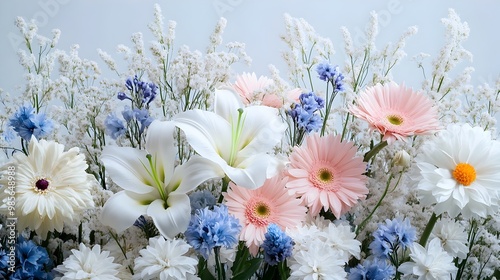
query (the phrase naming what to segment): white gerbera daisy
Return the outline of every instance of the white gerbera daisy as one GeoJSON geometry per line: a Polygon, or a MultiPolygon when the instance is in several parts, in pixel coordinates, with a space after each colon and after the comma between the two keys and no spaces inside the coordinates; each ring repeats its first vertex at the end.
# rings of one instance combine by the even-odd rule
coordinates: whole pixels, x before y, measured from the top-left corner
{"type": "MultiPolygon", "coordinates": [[[[23,229],[27,227],[37,232],[42,238],[46,238],[48,232],[53,230],[62,231],[64,224],[72,223],[84,209],[92,208],[94,204],[91,194],[92,185],[95,181],[92,175],[86,173],[87,165],[85,161],[85,156],[79,153],[79,149],[75,147],[65,152],[64,145],[51,141],[42,140],[37,141],[36,137],[32,137],[29,144],[28,155],[21,153],[16,153],[12,162],[1,167],[0,171],[3,176],[0,181],[0,201],[6,201],[12,194],[9,183],[13,180],[6,175],[12,174],[15,179],[15,214],[18,219],[18,228],[23,229]]],[[[4,203],[2,209],[5,214],[9,210],[4,203]]]]}
{"type": "Polygon", "coordinates": [[[441,220],[433,227],[432,235],[440,239],[444,250],[448,253],[454,257],[457,257],[461,259],[465,259],[470,249],[466,245],[468,241],[468,235],[463,226],[451,220],[441,220]]]}
{"type": "Polygon", "coordinates": [[[158,237],[150,238],[148,247],[140,251],[141,256],[136,259],[134,269],[136,279],[159,279],[163,280],[186,279],[196,279],[196,268],[198,261],[195,257],[185,256],[191,246],[181,239],[166,240],[161,236],[158,237]]]}
{"type": "Polygon", "coordinates": [[[114,258],[109,256],[109,251],[101,251],[100,245],[96,245],[91,249],[87,247],[82,243],[79,246],[79,250],[71,250],[72,254],[60,265],[55,270],[63,274],[63,276],[56,278],[61,280],[80,279],[105,280],[120,280],[115,276],[119,273],[120,265],[113,262],[114,258]]]}
{"type": "Polygon", "coordinates": [[[320,279],[327,280],[346,279],[347,272],[346,274],[344,267],[345,262],[343,258],[337,250],[333,250],[331,247],[327,246],[321,241],[314,241],[309,244],[308,250],[294,250],[292,257],[289,260],[289,264],[291,272],[289,280],[307,280],[320,279]]]}
{"type": "Polygon", "coordinates": [[[433,238],[428,245],[426,249],[419,244],[414,242],[410,249],[411,250],[410,257],[413,262],[405,262],[397,269],[405,275],[409,275],[412,274],[418,277],[419,280],[425,280],[448,279],[453,275],[454,275],[457,269],[453,263],[453,257],[443,250],[439,238],[433,238]]]}
{"type": "Polygon", "coordinates": [[[421,201],[425,205],[435,204],[434,213],[439,214],[446,212],[453,218],[461,213],[465,218],[476,217],[485,217],[497,210],[500,198],[500,171],[500,143],[491,139],[490,133],[479,127],[472,127],[467,124],[458,125],[454,124],[449,126],[446,131],[441,131],[437,137],[423,146],[423,153],[417,157],[417,165],[420,171],[421,177],[417,178],[421,201]]]}

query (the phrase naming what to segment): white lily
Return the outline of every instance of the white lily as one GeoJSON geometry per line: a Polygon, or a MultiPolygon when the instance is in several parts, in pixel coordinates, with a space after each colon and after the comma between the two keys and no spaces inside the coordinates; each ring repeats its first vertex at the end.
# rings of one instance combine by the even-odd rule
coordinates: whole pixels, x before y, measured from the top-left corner
{"type": "Polygon", "coordinates": [[[174,117],[175,124],[185,133],[187,141],[199,155],[214,162],[222,168],[229,179],[238,185],[250,189],[254,189],[262,186],[266,178],[270,178],[278,172],[281,164],[276,158],[268,154],[280,141],[287,126],[280,119],[277,109],[265,106],[250,106],[245,108],[237,94],[230,90],[215,90],[215,96],[214,113],[197,109],[180,113],[174,117]]]}
{"type": "Polygon", "coordinates": [[[184,232],[189,224],[191,208],[187,193],[206,180],[224,176],[222,170],[210,161],[200,157],[192,157],[187,163],[175,167],[176,153],[173,135],[175,127],[173,122],[155,121],[149,126],[146,137],[145,151],[129,147],[108,146],[104,148],[101,158],[112,180],[123,189],[108,199],[103,208],[102,217],[103,224],[108,225],[118,232],[122,231],[133,225],[137,218],[144,214],[150,216],[161,234],[166,237],[172,239],[179,233],[184,232]]]}

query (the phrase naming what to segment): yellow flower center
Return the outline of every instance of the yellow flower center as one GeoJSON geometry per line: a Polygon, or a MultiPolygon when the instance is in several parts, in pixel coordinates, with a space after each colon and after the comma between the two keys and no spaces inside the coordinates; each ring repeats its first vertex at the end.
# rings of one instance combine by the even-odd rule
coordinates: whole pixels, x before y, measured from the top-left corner
{"type": "Polygon", "coordinates": [[[262,217],[266,217],[269,216],[270,212],[270,211],[269,207],[265,204],[264,203],[260,203],[255,206],[255,212],[258,216],[262,217]]]}
{"type": "Polygon", "coordinates": [[[260,198],[250,199],[245,211],[245,216],[251,224],[257,225],[259,226],[263,226],[267,225],[272,214],[271,206],[265,201],[258,199],[260,198]]]}
{"type": "Polygon", "coordinates": [[[460,163],[456,165],[455,169],[452,173],[454,179],[459,183],[465,186],[469,186],[476,178],[476,172],[474,168],[474,167],[467,163],[460,163]]]}
{"type": "Polygon", "coordinates": [[[332,181],[334,177],[330,170],[323,168],[318,171],[318,180],[319,178],[322,182],[327,183],[332,181]]]}
{"type": "Polygon", "coordinates": [[[387,119],[389,122],[390,123],[394,125],[398,125],[398,126],[402,124],[403,122],[403,118],[401,116],[395,115],[389,115],[388,114],[387,119]]]}

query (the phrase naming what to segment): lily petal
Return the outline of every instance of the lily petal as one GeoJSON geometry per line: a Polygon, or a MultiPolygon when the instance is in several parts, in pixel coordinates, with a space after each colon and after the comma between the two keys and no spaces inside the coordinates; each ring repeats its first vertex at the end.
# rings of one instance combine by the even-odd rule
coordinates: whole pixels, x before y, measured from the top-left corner
{"type": "Polygon", "coordinates": [[[224,172],[220,166],[209,160],[198,156],[193,156],[189,161],[182,165],[176,167],[172,179],[167,187],[169,193],[170,192],[174,191],[178,193],[186,193],[193,190],[201,184],[207,180],[215,178],[221,178],[224,176],[224,172]]]}
{"type": "Polygon", "coordinates": [[[209,112],[196,109],[177,114],[174,118],[175,125],[181,129],[185,134],[187,140],[194,150],[203,157],[211,160],[220,165],[225,164],[229,158],[231,147],[231,128],[229,122],[213,112],[209,112]]]}
{"type": "Polygon", "coordinates": [[[237,165],[237,167],[232,167],[228,165],[221,166],[226,174],[236,185],[249,189],[255,189],[261,187],[264,183],[267,178],[268,171],[268,167],[269,163],[272,159],[270,155],[261,153],[263,154],[258,154],[246,159],[237,165]]]}
{"type": "Polygon", "coordinates": [[[238,145],[238,149],[239,151],[238,156],[246,157],[255,154],[269,151],[281,141],[285,130],[287,129],[287,125],[280,120],[277,109],[265,106],[252,106],[245,109],[244,114],[245,122],[244,122],[238,145]]]}
{"type": "Polygon", "coordinates": [[[178,234],[185,231],[187,229],[190,219],[191,207],[189,198],[186,194],[180,193],[171,193],[167,200],[167,207],[165,210],[165,202],[160,200],[153,201],[149,206],[146,213],[152,218],[154,223],[162,235],[172,240],[178,234]]]}
{"type": "Polygon", "coordinates": [[[156,165],[155,167],[158,174],[163,180],[166,185],[165,180],[169,180],[172,177],[176,155],[176,151],[174,143],[174,139],[173,135],[175,127],[174,123],[171,121],[161,121],[155,120],[149,125],[146,137],[146,149],[153,157],[156,161],[156,165]]]}
{"type": "Polygon", "coordinates": [[[146,214],[148,209],[149,203],[145,203],[138,199],[140,197],[134,197],[134,194],[126,191],[120,191],[108,199],[105,204],[102,211],[101,218],[102,223],[111,227],[119,233],[125,230],[134,224],[135,221],[142,215],[146,214]]]}
{"type": "Polygon", "coordinates": [[[101,160],[103,163],[112,180],[123,189],[140,194],[144,194],[151,191],[153,180],[144,167],[141,162],[147,163],[147,157],[146,159],[147,152],[143,150],[140,150],[129,147],[105,146],[101,156],[101,160]]]}
{"type": "Polygon", "coordinates": [[[215,90],[214,97],[215,95],[214,106],[214,111],[215,113],[231,123],[232,121],[236,121],[238,117],[238,109],[245,108],[239,96],[235,91],[226,89],[221,89],[219,90],[215,90]]]}

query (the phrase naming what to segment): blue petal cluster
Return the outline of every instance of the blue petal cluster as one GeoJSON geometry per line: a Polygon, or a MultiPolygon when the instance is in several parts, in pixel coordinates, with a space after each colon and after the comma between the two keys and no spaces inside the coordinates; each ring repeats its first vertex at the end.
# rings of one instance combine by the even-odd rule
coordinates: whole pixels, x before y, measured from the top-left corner
{"type": "Polygon", "coordinates": [[[4,277],[0,279],[7,279],[9,273],[10,275],[9,279],[15,280],[28,279],[53,279],[52,274],[47,272],[51,269],[53,265],[45,248],[38,246],[31,240],[25,240],[21,235],[16,244],[15,251],[16,259],[15,264],[14,273],[10,273],[8,267],[11,267],[8,254],[3,250],[0,251],[0,267],[1,271],[0,276],[4,277]]]}
{"type": "Polygon", "coordinates": [[[44,113],[35,114],[34,109],[31,105],[24,105],[19,108],[9,120],[8,125],[12,127],[15,132],[17,132],[20,137],[27,141],[31,139],[32,135],[39,139],[46,136],[52,132],[53,128],[53,121],[47,118],[44,113]]]}
{"type": "Polygon", "coordinates": [[[387,261],[379,259],[375,259],[373,260],[364,260],[363,264],[359,264],[355,267],[351,269],[349,275],[348,280],[388,280],[393,279],[396,272],[395,267],[389,264],[387,261]]]}
{"type": "Polygon", "coordinates": [[[338,91],[342,91],[344,89],[343,82],[344,77],[339,71],[339,70],[338,66],[333,66],[327,62],[324,62],[317,65],[316,69],[319,79],[323,80],[324,81],[330,81],[332,82],[334,86],[334,90],[338,91]]]}
{"type": "Polygon", "coordinates": [[[105,125],[105,130],[108,135],[115,140],[126,133],[126,128],[122,120],[118,118],[115,114],[111,113],[106,118],[104,123],[105,125]]]}
{"type": "Polygon", "coordinates": [[[148,105],[154,100],[157,95],[157,91],[158,87],[154,83],[141,81],[138,78],[136,74],[135,77],[127,79],[125,85],[132,95],[132,96],[137,98],[132,98],[123,92],[119,92],[116,97],[120,100],[124,100],[127,99],[132,101],[135,99],[140,100],[140,104],[136,105],[140,107],[146,106],[146,108],[150,106],[148,105]]]}
{"type": "Polygon", "coordinates": [[[238,219],[228,213],[227,207],[224,205],[219,206],[214,206],[212,211],[208,207],[197,210],[191,219],[185,234],[186,239],[189,244],[206,259],[208,258],[214,248],[223,246],[227,248],[230,248],[237,244],[239,235],[241,228],[238,219]]]}
{"type": "Polygon", "coordinates": [[[379,224],[378,228],[373,234],[374,240],[369,247],[373,253],[376,257],[384,259],[389,257],[389,255],[396,251],[400,248],[404,249],[412,245],[412,244],[416,239],[416,230],[411,225],[408,219],[401,220],[397,218],[392,220],[387,219],[384,224],[379,224]]]}
{"type": "Polygon", "coordinates": [[[271,224],[268,226],[268,230],[265,236],[265,240],[261,246],[264,251],[264,261],[270,265],[275,265],[283,261],[288,257],[292,255],[292,251],[294,243],[292,239],[282,231],[280,227],[275,224],[271,224]]]}
{"type": "Polygon", "coordinates": [[[204,190],[200,191],[192,192],[189,196],[191,208],[191,214],[195,214],[196,210],[214,206],[216,204],[216,200],[215,196],[209,191],[207,190],[204,190]]]}
{"type": "Polygon", "coordinates": [[[147,127],[152,123],[154,119],[149,115],[148,109],[136,109],[138,108],[132,110],[129,106],[125,106],[124,110],[122,112],[123,119],[125,120],[126,124],[113,113],[109,114],[105,120],[106,133],[110,136],[115,140],[127,132],[126,123],[128,125],[135,120],[139,126],[139,134],[142,134],[147,127]]]}
{"type": "Polygon", "coordinates": [[[322,125],[322,120],[321,116],[314,113],[318,110],[324,107],[324,100],[313,93],[313,92],[301,94],[299,98],[300,103],[293,104],[291,109],[287,112],[291,117],[299,129],[302,129],[309,133],[312,131],[316,131],[320,129],[322,125]]]}

